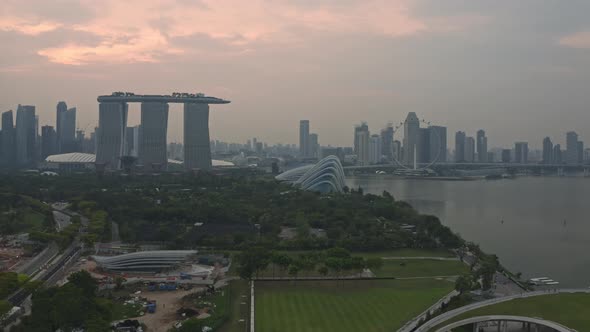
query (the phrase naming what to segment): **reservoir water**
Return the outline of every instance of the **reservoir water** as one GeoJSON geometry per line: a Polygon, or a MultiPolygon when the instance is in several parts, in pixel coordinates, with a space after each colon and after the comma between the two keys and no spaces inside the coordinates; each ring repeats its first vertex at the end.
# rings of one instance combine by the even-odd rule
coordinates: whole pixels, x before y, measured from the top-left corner
{"type": "Polygon", "coordinates": [[[385,189],[393,195],[395,199],[407,201],[422,213],[436,215],[442,222],[465,239],[479,244],[484,251],[498,255],[501,263],[513,272],[522,272],[524,277],[548,277],[560,282],[561,287],[588,288],[590,283],[590,178],[576,177],[523,177],[515,179],[499,180],[460,181],[414,180],[384,175],[347,177],[347,185],[352,188],[362,187],[365,193],[381,194],[385,189]]]}

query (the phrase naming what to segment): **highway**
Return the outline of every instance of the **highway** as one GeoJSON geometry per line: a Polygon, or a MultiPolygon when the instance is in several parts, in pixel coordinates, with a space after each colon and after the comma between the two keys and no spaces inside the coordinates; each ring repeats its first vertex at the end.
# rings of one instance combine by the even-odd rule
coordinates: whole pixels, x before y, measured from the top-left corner
{"type": "MultiPolygon", "coordinates": [[[[58,280],[63,277],[61,273],[67,268],[68,264],[74,261],[78,258],[83,248],[80,242],[80,235],[87,226],[89,220],[85,217],[81,216],[81,225],[79,233],[69,246],[57,260],[57,261],[50,265],[48,269],[44,271],[41,271],[37,279],[38,280],[49,285],[53,285],[58,280]]],[[[14,306],[20,306],[31,293],[30,291],[23,288],[21,288],[8,297],[7,300],[14,306]]],[[[27,269],[31,271],[37,271],[42,266],[47,264],[56,254],[51,255],[44,252],[42,259],[35,259],[33,264],[27,269]]],[[[57,206],[53,204],[54,209],[59,211],[64,215],[70,217],[77,214],[75,212],[69,211],[63,205],[57,206]]],[[[54,244],[50,244],[49,248],[51,248],[50,253],[57,250],[57,246],[54,244]]]]}

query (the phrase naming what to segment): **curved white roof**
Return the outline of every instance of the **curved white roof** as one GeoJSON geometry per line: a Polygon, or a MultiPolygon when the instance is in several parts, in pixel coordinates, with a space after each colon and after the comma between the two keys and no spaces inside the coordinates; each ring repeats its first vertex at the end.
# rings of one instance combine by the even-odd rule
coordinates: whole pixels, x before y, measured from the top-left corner
{"type": "Polygon", "coordinates": [[[143,251],[109,257],[110,256],[92,256],[92,257],[100,267],[111,270],[120,270],[124,271],[135,270],[158,270],[168,268],[185,261],[189,256],[197,253],[197,251],[191,250],[161,250],[157,251],[143,251]]]}
{"type": "MultiPolygon", "coordinates": [[[[96,158],[95,154],[79,153],[67,153],[63,154],[51,155],[44,160],[51,163],[95,163],[96,158]]],[[[235,166],[235,164],[231,162],[220,160],[212,160],[212,167],[218,167],[235,166]]],[[[175,164],[182,164],[184,162],[172,159],[168,159],[168,163],[175,164]]]]}
{"type": "Polygon", "coordinates": [[[281,174],[276,177],[277,180],[291,183],[305,190],[325,192],[343,192],[343,188],[345,187],[344,175],[344,171],[339,159],[335,156],[332,155],[320,160],[317,164],[304,166],[290,170],[281,174]]]}
{"type": "Polygon", "coordinates": [[[96,158],[94,154],[80,153],[68,153],[64,154],[50,155],[44,160],[48,162],[59,163],[94,163],[96,158]]]}

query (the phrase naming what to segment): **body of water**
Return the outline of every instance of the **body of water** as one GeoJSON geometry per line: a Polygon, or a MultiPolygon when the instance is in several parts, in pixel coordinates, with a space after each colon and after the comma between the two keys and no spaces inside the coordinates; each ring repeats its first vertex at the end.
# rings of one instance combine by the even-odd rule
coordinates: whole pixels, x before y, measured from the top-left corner
{"type": "Polygon", "coordinates": [[[403,179],[390,176],[372,176],[347,177],[347,185],[352,188],[361,187],[367,193],[381,194],[386,189],[398,200],[407,201],[422,213],[436,215],[442,222],[467,240],[478,243],[485,252],[498,254],[502,264],[513,272],[522,272],[524,277],[549,277],[560,282],[562,287],[590,287],[590,178],[572,177],[524,177],[508,180],[482,181],[448,181],[403,179]]]}

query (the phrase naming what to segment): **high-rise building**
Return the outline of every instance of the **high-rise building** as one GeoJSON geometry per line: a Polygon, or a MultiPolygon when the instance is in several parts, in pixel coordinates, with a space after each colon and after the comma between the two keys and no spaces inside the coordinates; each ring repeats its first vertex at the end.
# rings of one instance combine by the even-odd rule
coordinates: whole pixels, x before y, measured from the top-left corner
{"type": "Polygon", "coordinates": [[[356,137],[358,153],[357,151],[357,163],[360,165],[369,165],[369,141],[370,137],[368,129],[368,126],[366,130],[361,130],[356,133],[357,137],[356,137]]]}
{"type": "Polygon", "coordinates": [[[465,148],[466,136],[465,132],[461,131],[457,131],[455,135],[455,162],[459,163],[464,162],[465,162],[465,148]]]}
{"type": "Polygon", "coordinates": [[[61,153],[62,151],[61,145],[62,139],[61,137],[63,129],[62,128],[63,118],[64,114],[68,111],[67,105],[64,101],[60,101],[57,105],[56,110],[56,124],[55,128],[56,132],[57,146],[58,152],[61,153]]]}
{"type": "Polygon", "coordinates": [[[428,162],[432,162],[434,161],[444,163],[447,161],[447,128],[442,126],[430,126],[429,129],[430,133],[429,134],[430,143],[429,141],[429,149],[430,147],[428,162]]]}
{"type": "Polygon", "coordinates": [[[464,156],[464,161],[470,163],[474,162],[475,160],[475,140],[474,138],[469,136],[465,138],[464,149],[465,149],[464,156]]]}
{"type": "Polygon", "coordinates": [[[521,164],[525,164],[528,163],[528,143],[526,142],[516,142],[514,151],[515,151],[514,155],[514,159],[515,163],[521,164]]]}
{"type": "Polygon", "coordinates": [[[392,145],[393,157],[397,162],[401,162],[402,156],[402,146],[400,141],[399,140],[395,140],[392,145]]]}
{"type": "Polygon", "coordinates": [[[19,105],[17,110],[16,123],[16,161],[19,167],[30,167],[35,165],[37,157],[36,144],[37,139],[35,115],[35,106],[19,105]]]}
{"type": "Polygon", "coordinates": [[[60,153],[76,152],[76,140],[75,136],[76,128],[76,108],[70,108],[61,114],[61,123],[60,127],[61,131],[58,144],[59,145],[60,153]]]}
{"type": "Polygon", "coordinates": [[[417,163],[421,163],[425,164],[430,162],[430,151],[431,153],[430,144],[430,128],[418,128],[418,139],[416,144],[416,148],[415,150],[417,155],[416,156],[417,163]]]}
{"type": "Polygon", "coordinates": [[[387,127],[381,130],[381,146],[382,150],[381,153],[384,157],[385,155],[386,160],[391,161],[393,158],[393,147],[394,129],[392,125],[388,123],[387,127]]]}
{"type": "Polygon", "coordinates": [[[511,152],[513,152],[509,149],[503,149],[501,153],[502,164],[503,163],[510,163],[511,161],[511,152]]]}
{"type": "Polygon", "coordinates": [[[310,134],[308,138],[309,142],[309,157],[314,158],[318,158],[320,150],[318,134],[314,133],[310,134]]]}
{"type": "Polygon", "coordinates": [[[56,132],[53,126],[46,125],[41,128],[41,157],[44,161],[46,157],[57,153],[57,137],[56,132]]]}
{"type": "Polygon", "coordinates": [[[144,166],[144,169],[150,171],[159,171],[167,169],[167,131],[169,107],[168,103],[164,102],[141,102],[141,125],[139,131],[138,163],[144,166]]]}
{"type": "Polygon", "coordinates": [[[478,130],[476,135],[477,143],[477,157],[478,155],[477,161],[481,163],[483,163],[487,162],[487,138],[484,130],[478,130]]]}
{"type": "Polygon", "coordinates": [[[569,164],[574,164],[578,163],[579,159],[578,154],[578,136],[576,132],[572,131],[571,131],[566,134],[566,158],[565,162],[569,164]]]}
{"type": "Polygon", "coordinates": [[[490,151],[487,154],[487,162],[490,163],[494,163],[495,161],[495,153],[490,151]]]}
{"type": "Polygon", "coordinates": [[[120,157],[124,155],[124,144],[128,110],[128,104],[121,102],[101,102],[99,105],[99,126],[96,132],[96,142],[97,148],[96,159],[96,163],[112,169],[120,169],[121,162],[120,157]]]}
{"type": "Polygon", "coordinates": [[[555,146],[553,148],[553,153],[552,155],[553,159],[553,164],[562,164],[563,162],[563,155],[560,144],[555,144],[555,146]]]}
{"type": "Polygon", "coordinates": [[[543,144],[542,163],[545,164],[549,164],[553,163],[553,144],[550,138],[546,136],[543,140],[543,144]]]}
{"type": "Polygon", "coordinates": [[[309,142],[309,137],[310,131],[309,120],[300,120],[299,137],[299,141],[300,157],[305,158],[309,157],[310,153],[309,142]]]}
{"type": "Polygon", "coordinates": [[[580,164],[584,163],[584,145],[583,141],[578,141],[577,144],[577,151],[578,163],[580,164]]]}
{"type": "Polygon", "coordinates": [[[354,154],[359,155],[359,148],[358,133],[361,132],[369,132],[368,125],[364,122],[363,121],[360,125],[356,125],[354,129],[354,144],[353,148],[354,154]]]}
{"type": "Polygon", "coordinates": [[[381,162],[382,150],[382,141],[380,136],[375,134],[371,135],[369,143],[369,163],[372,164],[376,164],[380,162],[381,162]]]}
{"type": "Polygon", "coordinates": [[[14,162],[16,157],[15,140],[16,139],[15,134],[13,111],[11,110],[2,113],[2,126],[1,130],[2,144],[0,147],[0,166],[8,167],[9,168],[14,166],[14,162]]]}
{"type": "Polygon", "coordinates": [[[404,156],[403,160],[406,165],[413,165],[418,157],[417,153],[419,136],[420,122],[415,112],[409,112],[404,123],[404,133],[403,146],[404,156]]]}
{"type": "Polygon", "coordinates": [[[210,139],[209,130],[209,105],[197,103],[184,103],[184,165],[187,170],[199,169],[206,170],[210,169],[212,166],[211,152],[209,143],[210,139]]]}

